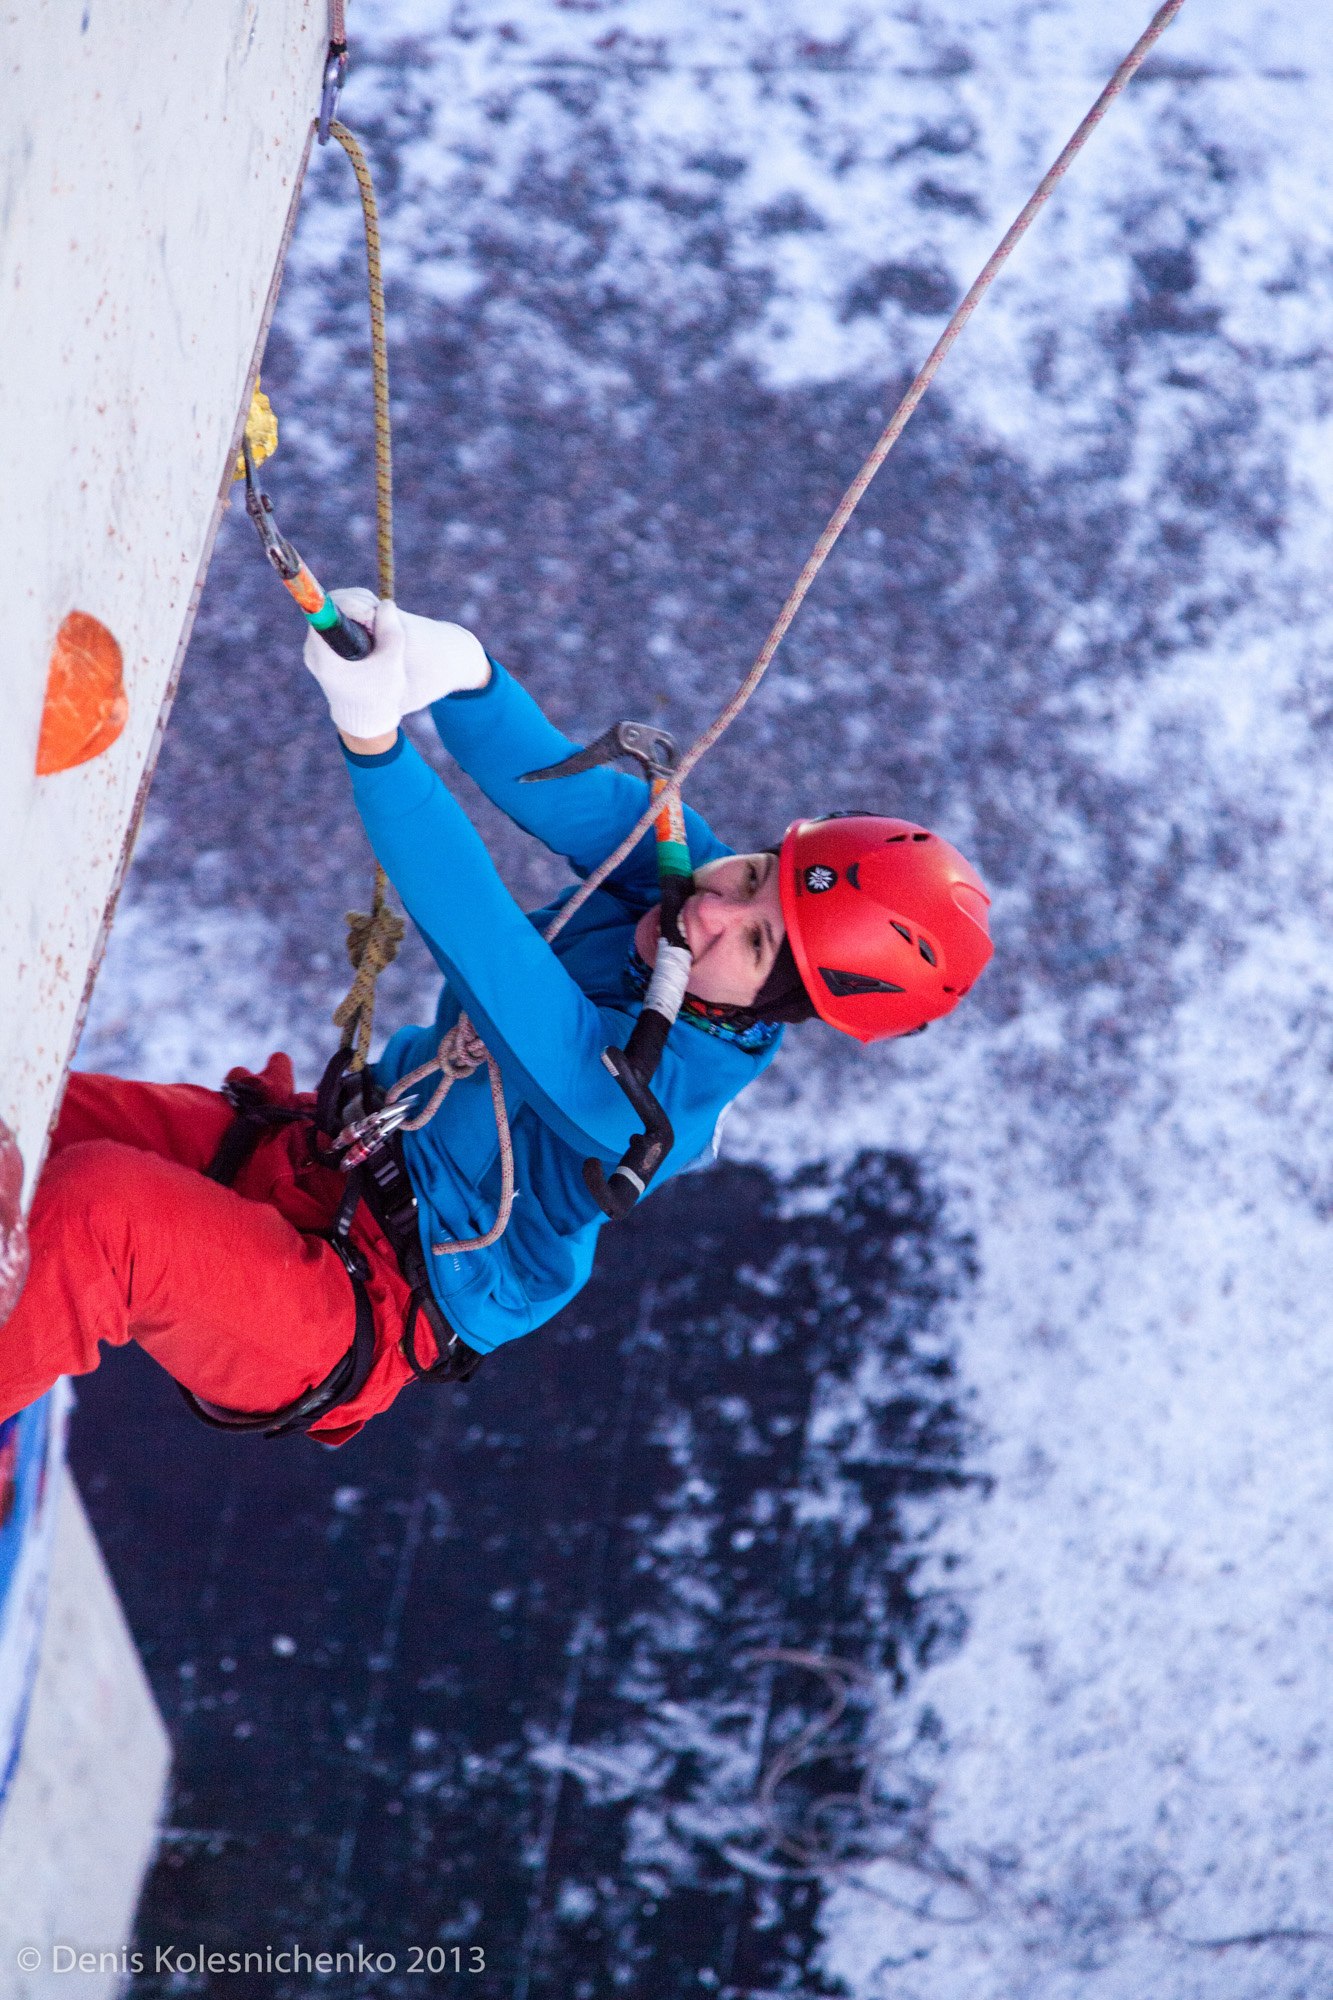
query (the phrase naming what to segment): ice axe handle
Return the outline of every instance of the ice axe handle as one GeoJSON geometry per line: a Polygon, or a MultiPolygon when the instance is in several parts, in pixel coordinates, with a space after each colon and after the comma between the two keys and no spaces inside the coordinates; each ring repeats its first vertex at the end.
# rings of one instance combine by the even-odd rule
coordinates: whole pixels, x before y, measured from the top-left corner
{"type": "Polygon", "coordinates": [[[287,587],[303,610],[310,624],[334,653],[345,660],[354,661],[367,658],[374,648],[374,631],[345,615],[322,588],[302,561],[300,576],[287,581],[287,587]]]}
{"type": "Polygon", "coordinates": [[[604,1051],[602,1060],[625,1092],[645,1128],[633,1137],[621,1161],[607,1177],[598,1158],[585,1159],[583,1170],[584,1181],[597,1204],[611,1220],[620,1220],[629,1214],[674,1145],[674,1131],[662,1107],[634,1065],[628,1050],[612,1045],[604,1051]]]}
{"type": "Polygon", "coordinates": [[[369,656],[374,647],[374,633],[361,624],[349,618],[335,606],[336,622],[326,627],[315,626],[325,643],[341,658],[351,661],[361,660],[369,656]]]}

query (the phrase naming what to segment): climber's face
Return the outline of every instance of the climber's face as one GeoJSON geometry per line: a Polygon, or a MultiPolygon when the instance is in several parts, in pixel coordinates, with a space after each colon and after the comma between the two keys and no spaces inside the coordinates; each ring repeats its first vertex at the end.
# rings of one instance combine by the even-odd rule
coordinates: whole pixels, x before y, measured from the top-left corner
{"type": "MultiPolygon", "coordinates": [[[[776,856],[762,853],[725,857],[702,866],[694,875],[695,888],[682,911],[681,926],[693,956],[688,992],[718,1005],[748,1006],[755,1000],[771,970],[785,935],[776,856]]],[[[636,946],[648,964],[654,963],[659,935],[657,908],[642,916],[635,931],[636,946]]]]}

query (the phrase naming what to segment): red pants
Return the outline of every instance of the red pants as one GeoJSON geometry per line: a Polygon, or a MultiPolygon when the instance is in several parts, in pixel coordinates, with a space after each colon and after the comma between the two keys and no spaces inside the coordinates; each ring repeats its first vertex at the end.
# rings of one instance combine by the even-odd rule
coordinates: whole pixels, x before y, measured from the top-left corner
{"type": "MultiPolygon", "coordinates": [[[[345,1184],[339,1173],[309,1161],[307,1124],[281,1126],[266,1134],[230,1189],[202,1176],[234,1112],[222,1094],[189,1085],[155,1085],[79,1073],[72,1075],[30,1216],[31,1268],[20,1302],[0,1330],[0,1421],[34,1401],[62,1375],[90,1372],[100,1361],[100,1344],[136,1341],[171,1375],[207,1402],[246,1412],[281,1408],[326,1377],[350,1347],[355,1327],[355,1299],[349,1275],[326,1239],[345,1184]]],[[[367,1286],[375,1320],[375,1360],[364,1389],[316,1424],[310,1435],[339,1444],[390,1403],[412,1374],[399,1346],[410,1293],[387,1242],[363,1203],[351,1234],[371,1265],[367,1286]]],[[[311,1102],[296,1097],[289,1058],[275,1054],[259,1080],[275,1103],[311,1102]]],[[[416,1338],[423,1365],[434,1358],[429,1330],[420,1319],[416,1338]]]]}

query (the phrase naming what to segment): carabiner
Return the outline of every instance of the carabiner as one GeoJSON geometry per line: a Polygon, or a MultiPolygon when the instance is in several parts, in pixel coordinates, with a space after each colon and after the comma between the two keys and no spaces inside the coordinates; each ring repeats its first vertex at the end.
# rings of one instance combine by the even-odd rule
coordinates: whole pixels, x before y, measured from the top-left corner
{"type": "Polygon", "coordinates": [[[331,125],[336,113],[339,97],[346,78],[348,63],[348,51],[345,43],[330,42],[322,78],[322,91],[318,122],[318,142],[322,147],[328,143],[331,125]]]}
{"type": "Polygon", "coordinates": [[[333,1143],[333,1151],[343,1153],[338,1165],[343,1172],[350,1172],[380,1151],[391,1134],[409,1121],[415,1108],[409,1099],[394,1103],[388,1103],[345,1126],[333,1143]]]}

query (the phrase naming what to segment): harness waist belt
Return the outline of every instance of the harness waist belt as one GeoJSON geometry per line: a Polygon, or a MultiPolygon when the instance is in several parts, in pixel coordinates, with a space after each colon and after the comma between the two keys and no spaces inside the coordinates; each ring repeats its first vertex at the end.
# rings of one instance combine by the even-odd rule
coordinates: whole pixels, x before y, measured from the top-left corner
{"type": "MultiPolygon", "coordinates": [[[[305,1432],[340,1404],[352,1400],[364,1386],[373,1365],[375,1348],[374,1315],[365,1283],[369,1266],[349,1237],[353,1216],[364,1198],[389,1243],[412,1294],[400,1346],[417,1379],[462,1382],[470,1378],[483,1357],[459,1338],[435,1301],[418,1231],[417,1205],[398,1134],[394,1132],[375,1153],[347,1176],[347,1188],[328,1238],[347,1270],[355,1296],[355,1329],[351,1345],[328,1375],[286,1406],[267,1412],[241,1412],[210,1403],[176,1384],[192,1413],[213,1427],[276,1436],[305,1432]],[[424,1316],[434,1339],[437,1359],[427,1367],[418,1357],[415,1337],[417,1320],[424,1316]]],[[[205,1174],[223,1185],[231,1186],[267,1131],[288,1124],[307,1121],[324,1140],[335,1139],[350,1118],[377,1108],[384,1096],[365,1073],[347,1070],[348,1051],[342,1048],[330,1062],[319,1087],[315,1109],[271,1104],[247,1078],[224,1086],[237,1112],[205,1174]]]]}
{"type": "Polygon", "coordinates": [[[401,1341],[402,1353],[419,1380],[464,1382],[471,1377],[483,1357],[467,1345],[450,1325],[433,1294],[419,1232],[418,1206],[404,1158],[401,1135],[394,1131],[357,1172],[362,1178],[362,1195],[387,1238],[413,1295],[401,1341]],[[428,1366],[419,1361],[415,1337],[417,1320],[424,1316],[434,1338],[437,1359],[428,1366]]]}

